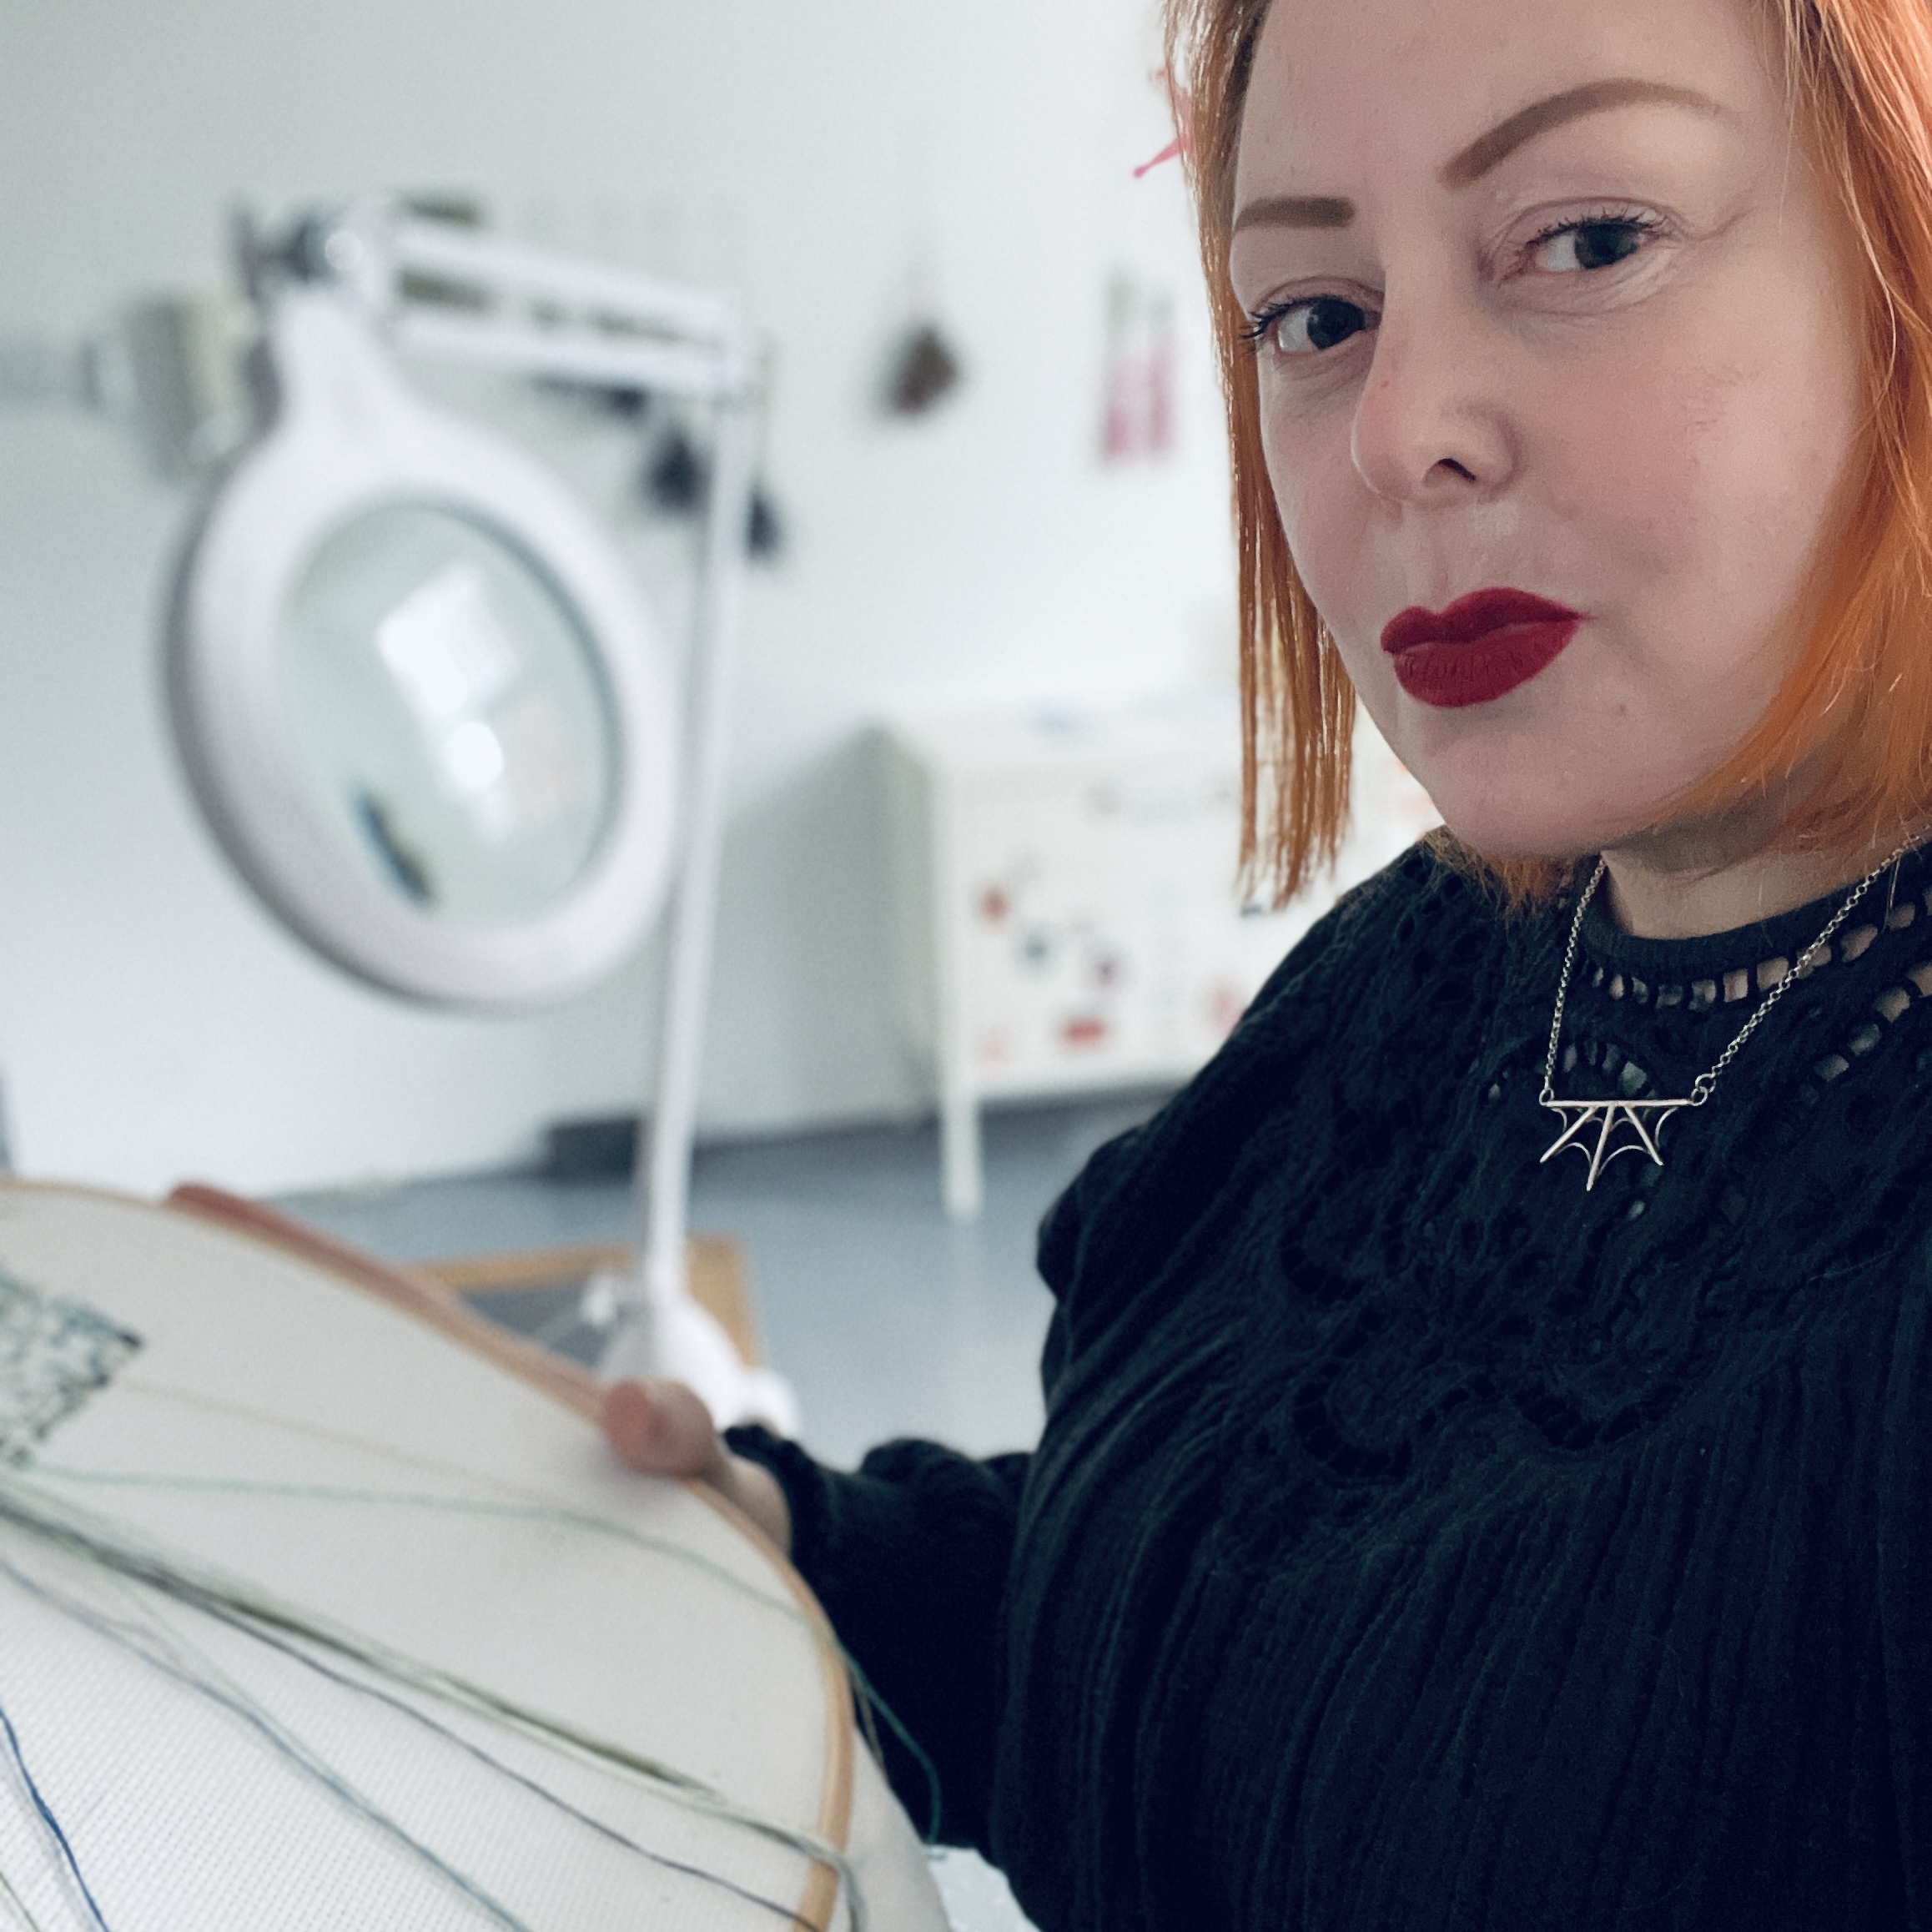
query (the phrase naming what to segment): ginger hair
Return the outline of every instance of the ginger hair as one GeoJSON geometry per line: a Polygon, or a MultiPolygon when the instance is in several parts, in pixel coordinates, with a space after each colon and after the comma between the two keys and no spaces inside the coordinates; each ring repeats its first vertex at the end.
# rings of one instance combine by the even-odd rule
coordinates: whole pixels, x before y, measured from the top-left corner
{"type": "MultiPolygon", "coordinates": [[[[1658,821],[1745,804],[1813,761],[1805,784],[1772,834],[1779,846],[1859,853],[1889,842],[1932,812],[1932,11],[1923,0],[1755,0],[1783,56],[1794,120],[1849,223],[1867,269],[1864,363],[1868,415],[1862,475],[1852,478],[1841,536],[1814,585],[1817,615],[1797,662],[1754,727],[1720,768],[1669,802],[1658,821]]],[[[1230,430],[1236,551],[1244,757],[1242,865],[1282,903],[1333,857],[1347,819],[1355,693],[1325,625],[1299,577],[1275,510],[1264,458],[1256,366],[1228,275],[1236,155],[1252,61],[1272,0],[1165,0],[1169,72],[1181,113],[1184,157],[1193,189],[1230,430]]],[[[1492,862],[1462,854],[1517,903],[1545,897],[1568,870],[1551,862],[1492,862]]]]}

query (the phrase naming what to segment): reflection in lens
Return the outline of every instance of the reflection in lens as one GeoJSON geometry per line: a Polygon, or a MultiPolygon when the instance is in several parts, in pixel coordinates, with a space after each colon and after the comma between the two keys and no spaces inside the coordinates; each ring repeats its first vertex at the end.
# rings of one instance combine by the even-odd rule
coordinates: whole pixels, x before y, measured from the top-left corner
{"type": "Polygon", "coordinates": [[[586,871],[612,817],[618,772],[611,703],[585,628],[564,593],[504,534],[433,505],[395,502],[365,512],[338,526],[314,551],[285,608],[282,676],[284,695],[312,803],[346,846],[405,899],[462,923],[492,923],[527,918],[557,900],[586,871]]]}
{"type": "MultiPolygon", "coordinates": [[[[461,795],[482,799],[502,793],[507,764],[501,740],[488,723],[473,717],[459,724],[439,741],[440,759],[453,787],[461,795]]],[[[504,822],[503,829],[508,829],[515,823],[513,813],[504,822]]]]}
{"type": "Polygon", "coordinates": [[[435,886],[420,859],[404,847],[395,833],[386,807],[371,793],[364,791],[355,800],[356,818],[397,887],[407,898],[420,904],[433,904],[436,898],[435,886]]]}

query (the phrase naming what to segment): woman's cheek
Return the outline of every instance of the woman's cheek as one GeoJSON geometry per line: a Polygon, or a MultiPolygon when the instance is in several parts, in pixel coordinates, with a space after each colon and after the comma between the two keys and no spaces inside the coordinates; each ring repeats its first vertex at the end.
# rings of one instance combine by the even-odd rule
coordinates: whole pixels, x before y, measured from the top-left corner
{"type": "Polygon", "coordinates": [[[1723,460],[1723,445],[1731,439],[1728,401],[1722,385],[1698,372],[1673,375],[1653,360],[1644,358],[1599,370],[1595,382],[1568,384],[1561,405],[1540,413],[1544,430],[1531,447],[1524,482],[1549,503],[1557,521],[1582,537],[1585,554],[1613,573],[1676,576],[1708,546],[1708,513],[1718,481],[1735,465],[1723,460]],[[1546,487],[1535,490],[1537,470],[1542,470],[1546,487]]]}
{"type": "Polygon", "coordinates": [[[1567,470],[1567,521],[1585,539],[1609,588],[1632,610],[1648,612],[1653,632],[1684,673],[1722,678],[1728,667],[1759,666],[1763,651],[1785,655],[1811,558],[1829,516],[1828,491],[1794,486],[1794,479],[1832,475],[1835,452],[1809,436],[1790,400],[1737,369],[1688,373],[1674,385],[1652,376],[1602,434],[1575,445],[1567,470]]]}

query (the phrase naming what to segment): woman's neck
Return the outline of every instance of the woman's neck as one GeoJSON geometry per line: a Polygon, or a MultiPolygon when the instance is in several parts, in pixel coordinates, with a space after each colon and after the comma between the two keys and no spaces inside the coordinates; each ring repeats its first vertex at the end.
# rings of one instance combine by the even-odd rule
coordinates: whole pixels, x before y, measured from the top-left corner
{"type": "Polygon", "coordinates": [[[1738,841],[1700,829],[1693,833],[1667,830],[1606,850],[1607,905],[1618,926],[1635,936],[1661,938],[1693,938],[1722,932],[1772,918],[1852,884],[1888,859],[1892,845],[1859,851],[1805,852],[1759,848],[1732,858],[1738,841]]]}

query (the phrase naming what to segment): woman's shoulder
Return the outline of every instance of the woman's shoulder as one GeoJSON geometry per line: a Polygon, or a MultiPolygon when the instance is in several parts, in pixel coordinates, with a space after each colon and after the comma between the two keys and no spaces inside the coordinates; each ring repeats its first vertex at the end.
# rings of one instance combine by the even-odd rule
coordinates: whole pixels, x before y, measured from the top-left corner
{"type": "Polygon", "coordinates": [[[1448,859],[1432,835],[1419,840],[1381,870],[1343,893],[1288,953],[1262,987],[1228,1044],[1230,1049],[1244,1045],[1243,1029],[1250,1019],[1276,1012],[1287,1002],[1326,997],[1356,1001],[1392,969],[1410,972],[1416,958],[1462,958],[1504,940],[1504,919],[1497,902],[1472,874],[1448,859]]]}
{"type": "Polygon", "coordinates": [[[1416,973],[1454,962],[1453,979],[1463,984],[1503,933],[1500,911],[1477,882],[1448,863],[1424,840],[1338,898],[1280,962],[1215,1058],[1150,1120],[1101,1147],[1049,1212],[1041,1229],[1039,1260],[1044,1278],[1059,1294],[1091,1259],[1096,1234],[1104,1225],[1108,1248],[1126,1240],[1142,1259],[1172,1245],[1218,1186],[1266,1115],[1293,1102],[1296,1078],[1319,1066],[1341,1064],[1345,1041],[1371,1033],[1385,1042],[1390,1028],[1433,1024],[1410,994],[1416,973]]]}

